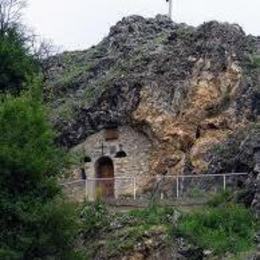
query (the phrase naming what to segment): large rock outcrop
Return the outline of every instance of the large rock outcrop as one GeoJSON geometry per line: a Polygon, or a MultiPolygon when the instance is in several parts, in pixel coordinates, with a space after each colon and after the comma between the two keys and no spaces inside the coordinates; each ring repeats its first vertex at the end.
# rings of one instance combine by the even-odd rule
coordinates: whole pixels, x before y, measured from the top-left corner
{"type": "MultiPolygon", "coordinates": [[[[255,123],[260,113],[260,96],[258,71],[257,46],[259,40],[252,36],[247,36],[239,26],[211,21],[196,28],[181,24],[176,24],[163,15],[148,20],[138,16],[131,16],[124,19],[111,28],[109,35],[99,44],[86,51],[67,52],[51,58],[47,61],[50,68],[46,73],[46,80],[45,96],[53,111],[52,119],[59,132],[58,142],[69,148],[81,143],[88,136],[106,127],[114,126],[129,125],[146,134],[152,141],[154,148],[150,167],[152,173],[163,173],[170,170],[175,173],[191,172],[196,173],[206,172],[213,167],[211,152],[216,145],[227,141],[231,135],[255,123]]],[[[249,163],[246,171],[254,167],[249,163]]]]}

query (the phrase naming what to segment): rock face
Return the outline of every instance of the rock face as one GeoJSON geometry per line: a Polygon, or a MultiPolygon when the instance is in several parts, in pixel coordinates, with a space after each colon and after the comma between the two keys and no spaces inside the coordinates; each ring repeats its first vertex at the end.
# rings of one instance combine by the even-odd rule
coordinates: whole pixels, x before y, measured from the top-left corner
{"type": "MultiPolygon", "coordinates": [[[[46,80],[45,96],[53,111],[52,119],[59,132],[58,143],[70,148],[84,142],[87,137],[107,127],[130,126],[148,137],[153,145],[150,162],[150,171],[153,175],[168,172],[176,174],[190,172],[199,173],[217,170],[214,153],[216,145],[229,140],[230,136],[240,130],[248,131],[246,127],[257,122],[260,114],[260,98],[257,51],[259,39],[246,35],[238,25],[222,24],[214,21],[206,23],[196,28],[181,24],[176,24],[163,15],[148,20],[138,16],[131,16],[124,19],[111,28],[109,35],[98,45],[82,52],[67,52],[51,58],[47,62],[50,68],[46,73],[46,80]]],[[[253,166],[247,162],[244,170],[251,170],[253,166]]],[[[228,169],[221,166],[223,171],[228,169]]]]}

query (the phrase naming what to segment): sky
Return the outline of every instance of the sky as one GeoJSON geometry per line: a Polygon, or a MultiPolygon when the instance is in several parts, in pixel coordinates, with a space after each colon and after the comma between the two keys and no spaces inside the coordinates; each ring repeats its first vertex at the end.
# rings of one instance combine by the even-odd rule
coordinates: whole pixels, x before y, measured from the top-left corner
{"type": "MultiPolygon", "coordinates": [[[[109,28],[124,17],[135,14],[147,17],[153,17],[159,14],[167,14],[168,10],[168,5],[165,0],[69,0],[28,0],[28,5],[25,11],[25,23],[44,38],[52,40],[54,44],[58,46],[63,50],[67,50],[86,49],[96,44],[104,38],[109,33],[109,28]]],[[[240,24],[247,34],[260,35],[260,0],[173,0],[173,20],[176,22],[184,22],[190,25],[196,26],[206,21],[213,20],[240,24]]]]}

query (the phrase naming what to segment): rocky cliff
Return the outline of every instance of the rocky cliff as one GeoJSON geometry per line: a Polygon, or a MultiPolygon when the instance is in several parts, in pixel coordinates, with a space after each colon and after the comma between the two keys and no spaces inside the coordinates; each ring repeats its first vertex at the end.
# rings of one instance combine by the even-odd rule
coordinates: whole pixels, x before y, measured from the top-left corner
{"type": "MultiPolygon", "coordinates": [[[[256,128],[260,112],[260,95],[258,71],[260,63],[257,54],[258,38],[251,36],[247,36],[239,26],[211,21],[196,28],[182,24],[176,24],[163,15],[149,20],[138,16],[131,16],[124,19],[111,28],[109,35],[97,45],[85,51],[67,52],[51,58],[47,61],[49,69],[45,72],[46,80],[45,97],[53,112],[52,119],[59,133],[58,142],[69,148],[81,143],[88,136],[106,127],[128,125],[146,134],[151,140],[154,147],[151,164],[152,173],[165,173],[170,169],[176,173],[191,172],[195,173],[234,170],[231,166],[220,165],[219,160],[224,153],[219,153],[218,144],[227,143],[240,132],[247,133],[256,128]]],[[[244,160],[242,170],[251,170],[253,166],[249,159],[244,160]]],[[[240,142],[236,148],[241,149],[240,142]]],[[[253,150],[249,147],[249,154],[253,150]]]]}

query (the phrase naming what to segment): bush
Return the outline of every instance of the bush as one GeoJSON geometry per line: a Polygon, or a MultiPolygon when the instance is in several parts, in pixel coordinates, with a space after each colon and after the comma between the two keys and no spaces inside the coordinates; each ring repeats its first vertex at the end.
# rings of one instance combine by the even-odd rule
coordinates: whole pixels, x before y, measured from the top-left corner
{"type": "Polygon", "coordinates": [[[102,202],[97,202],[93,203],[88,203],[82,208],[81,215],[83,224],[82,228],[85,240],[84,246],[85,246],[89,259],[94,259],[98,258],[103,259],[121,259],[125,255],[131,254],[134,250],[142,244],[145,244],[148,238],[160,234],[166,234],[166,236],[160,236],[160,244],[172,242],[168,240],[168,233],[170,236],[171,225],[177,216],[175,208],[167,208],[156,206],[143,209],[137,209],[124,212],[114,212],[108,211],[102,202]]]}
{"type": "Polygon", "coordinates": [[[37,84],[32,90],[17,97],[8,96],[3,98],[0,103],[0,224],[1,228],[0,239],[0,259],[76,259],[77,254],[73,249],[73,242],[78,231],[78,225],[74,207],[69,204],[63,202],[59,199],[60,191],[56,178],[62,171],[65,162],[64,153],[55,146],[54,141],[54,134],[48,122],[46,113],[40,99],[41,95],[37,84]]]}
{"type": "Polygon", "coordinates": [[[83,230],[85,238],[90,237],[96,236],[98,235],[100,231],[102,231],[109,226],[110,222],[110,215],[104,203],[100,201],[98,201],[93,203],[89,202],[85,203],[80,213],[80,218],[81,216],[83,226],[83,230]]]}
{"type": "Polygon", "coordinates": [[[228,204],[222,208],[206,208],[200,211],[196,211],[181,218],[178,224],[176,235],[186,238],[201,248],[213,250],[215,254],[221,255],[227,252],[233,253],[237,253],[249,250],[254,246],[254,237],[256,226],[254,217],[249,210],[241,206],[232,204],[228,204]]]}
{"type": "Polygon", "coordinates": [[[71,204],[65,203],[62,200],[58,199],[45,203],[40,203],[32,198],[31,201],[24,201],[20,200],[18,204],[13,207],[11,212],[12,222],[14,226],[13,227],[9,221],[9,225],[2,226],[0,241],[0,259],[47,259],[54,256],[59,259],[78,259],[76,258],[65,258],[69,255],[77,254],[74,250],[75,242],[78,235],[78,228],[77,217],[75,213],[75,206],[71,204]]]}
{"type": "Polygon", "coordinates": [[[226,204],[226,203],[232,199],[232,193],[230,191],[226,190],[226,191],[221,192],[217,194],[211,199],[209,200],[207,204],[211,207],[215,207],[226,204]]]}
{"type": "Polygon", "coordinates": [[[41,82],[36,78],[39,72],[39,66],[30,47],[32,43],[30,38],[19,23],[10,22],[13,16],[18,18],[22,1],[3,1],[3,15],[7,15],[9,23],[1,25],[0,40],[0,172],[0,259],[65,259],[72,260],[80,258],[80,253],[74,250],[74,244],[79,231],[75,208],[62,200],[60,195],[61,191],[57,183],[57,177],[62,171],[65,165],[65,157],[63,152],[55,146],[54,141],[55,136],[49,123],[45,108],[42,103],[41,82]]]}
{"type": "Polygon", "coordinates": [[[147,225],[157,225],[168,224],[172,223],[173,219],[176,215],[176,209],[171,207],[166,207],[152,206],[154,207],[149,207],[142,210],[134,210],[130,211],[128,215],[138,220],[139,225],[141,223],[147,225]]]}
{"type": "MultiPolygon", "coordinates": [[[[26,194],[37,190],[37,194],[42,197],[51,195],[51,193],[45,194],[44,189],[47,184],[48,187],[53,176],[57,176],[63,168],[64,164],[64,157],[62,152],[54,146],[54,134],[48,121],[46,113],[44,108],[40,101],[35,99],[33,94],[27,93],[19,97],[8,96],[0,101],[0,183],[1,193],[5,192],[14,196],[18,195],[20,197],[22,193],[26,194]]],[[[54,188],[52,181],[51,187],[54,188]]]]}

